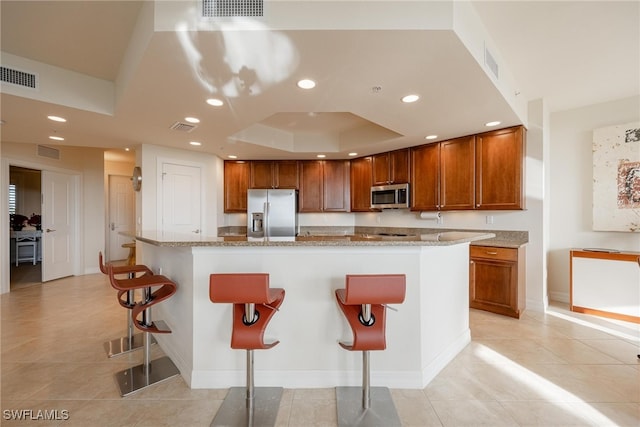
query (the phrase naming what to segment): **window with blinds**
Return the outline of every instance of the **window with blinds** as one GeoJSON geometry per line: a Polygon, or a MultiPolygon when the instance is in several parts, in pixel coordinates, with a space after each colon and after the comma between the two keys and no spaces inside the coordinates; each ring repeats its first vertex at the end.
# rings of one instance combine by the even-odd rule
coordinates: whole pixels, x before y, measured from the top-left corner
{"type": "Polygon", "coordinates": [[[14,184],[10,184],[9,187],[9,213],[11,214],[15,214],[16,212],[16,207],[17,203],[16,196],[16,185],[14,184]]]}

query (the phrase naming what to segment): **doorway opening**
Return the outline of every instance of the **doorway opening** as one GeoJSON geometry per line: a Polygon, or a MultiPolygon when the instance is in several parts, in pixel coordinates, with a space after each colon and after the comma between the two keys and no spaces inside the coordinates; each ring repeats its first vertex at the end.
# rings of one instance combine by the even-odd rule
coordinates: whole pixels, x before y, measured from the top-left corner
{"type": "Polygon", "coordinates": [[[9,175],[9,204],[10,228],[10,290],[13,290],[42,283],[42,247],[41,243],[42,187],[42,172],[39,170],[15,166],[10,166],[9,175]]]}

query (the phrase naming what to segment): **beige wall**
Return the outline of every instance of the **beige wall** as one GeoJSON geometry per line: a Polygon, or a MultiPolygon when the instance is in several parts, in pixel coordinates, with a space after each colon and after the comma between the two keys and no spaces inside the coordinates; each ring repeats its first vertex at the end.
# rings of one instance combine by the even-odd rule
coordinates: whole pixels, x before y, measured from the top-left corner
{"type": "MultiPolygon", "coordinates": [[[[0,151],[0,156],[2,160],[2,182],[8,182],[10,164],[40,170],[44,170],[79,175],[81,184],[78,197],[79,205],[79,242],[81,246],[79,264],[77,270],[78,274],[98,272],[97,252],[104,248],[105,240],[104,236],[105,222],[105,204],[103,195],[104,187],[104,157],[103,150],[98,148],[59,146],[54,147],[60,150],[60,160],[37,156],[37,145],[17,143],[3,142],[0,151]]],[[[8,214],[0,225],[5,225],[0,228],[0,238],[2,242],[9,242],[8,231],[8,214]]],[[[0,190],[2,199],[6,199],[6,189],[4,184],[0,190]]],[[[6,202],[2,202],[0,208],[7,209],[6,202]]]]}

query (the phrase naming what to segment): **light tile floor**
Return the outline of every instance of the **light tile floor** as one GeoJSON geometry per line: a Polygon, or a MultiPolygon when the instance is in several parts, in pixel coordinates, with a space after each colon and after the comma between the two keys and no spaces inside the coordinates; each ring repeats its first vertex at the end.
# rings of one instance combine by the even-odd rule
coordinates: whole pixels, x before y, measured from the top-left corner
{"type": "MultiPolygon", "coordinates": [[[[546,314],[528,311],[518,320],[471,309],[472,342],[423,390],[391,390],[403,426],[640,426],[640,329],[637,325],[580,315],[568,311],[561,305],[554,305],[546,314]]],[[[115,303],[115,294],[104,276],[96,274],[69,278],[16,290],[1,296],[1,426],[186,426],[208,426],[225,396],[227,390],[190,390],[180,376],[123,399],[119,395],[112,374],[141,362],[141,352],[108,360],[103,349],[103,342],[121,335],[125,326],[123,310],[115,303]],[[33,418],[41,411],[57,411],[59,417],[69,414],[69,419],[54,421],[16,421],[5,411],[31,409],[33,418]]],[[[337,425],[334,389],[287,389],[284,393],[278,416],[278,426],[310,427],[337,425]]],[[[153,357],[162,354],[156,347],[153,357]]]]}

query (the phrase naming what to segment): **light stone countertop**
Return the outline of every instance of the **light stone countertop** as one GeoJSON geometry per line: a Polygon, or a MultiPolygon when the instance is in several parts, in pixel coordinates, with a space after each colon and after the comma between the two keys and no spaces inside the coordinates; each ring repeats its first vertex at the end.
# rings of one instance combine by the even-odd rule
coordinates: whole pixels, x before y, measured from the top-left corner
{"type": "Polygon", "coordinates": [[[151,230],[141,232],[134,235],[127,233],[122,233],[139,241],[157,246],[170,247],[208,247],[243,246],[369,246],[445,246],[478,241],[495,238],[496,234],[489,232],[451,231],[442,231],[406,236],[392,236],[366,233],[351,235],[304,235],[296,237],[262,238],[249,238],[239,235],[231,235],[219,237],[151,230]]]}

